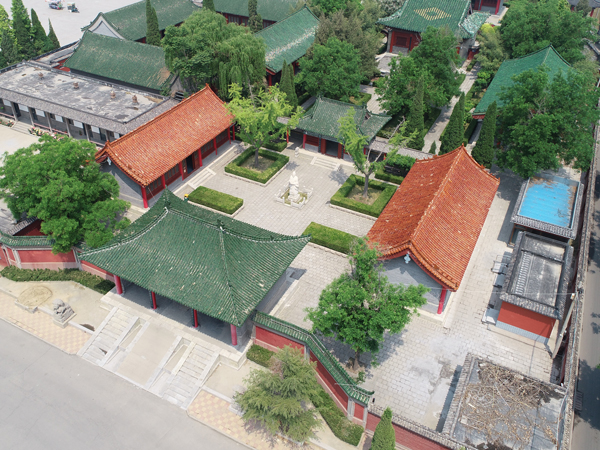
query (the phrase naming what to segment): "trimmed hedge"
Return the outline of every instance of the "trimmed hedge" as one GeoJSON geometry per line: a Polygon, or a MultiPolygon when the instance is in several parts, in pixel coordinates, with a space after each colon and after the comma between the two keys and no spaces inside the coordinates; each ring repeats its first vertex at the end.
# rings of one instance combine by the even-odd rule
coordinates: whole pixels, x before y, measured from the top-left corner
{"type": "Polygon", "coordinates": [[[114,283],[92,274],[78,269],[68,269],[55,271],[48,269],[23,269],[13,266],[8,266],[1,270],[0,274],[10,280],[19,282],[32,281],[73,281],[98,292],[102,294],[106,294],[114,287],[114,283]]]}
{"type": "Polygon", "coordinates": [[[308,227],[304,230],[303,234],[306,235],[311,234],[311,242],[331,249],[342,253],[349,254],[350,252],[350,246],[357,237],[351,234],[313,222],[311,222],[308,227]]]}
{"type": "Polygon", "coordinates": [[[369,215],[374,217],[378,217],[394,194],[397,187],[389,184],[373,180],[369,181],[369,187],[381,190],[381,194],[373,204],[369,205],[347,198],[347,196],[355,185],[364,186],[364,178],[356,175],[351,175],[330,200],[331,204],[349,209],[360,213],[369,215]]]}
{"type": "Polygon", "coordinates": [[[404,177],[396,175],[383,171],[377,171],[374,176],[377,179],[393,183],[400,185],[404,179],[404,177]]]}
{"type": "Polygon", "coordinates": [[[265,148],[269,149],[274,151],[281,152],[287,147],[287,141],[285,140],[278,140],[280,141],[271,142],[264,145],[265,148]]]}
{"type": "Polygon", "coordinates": [[[254,156],[255,148],[250,147],[225,167],[225,172],[249,179],[264,184],[278,172],[282,168],[288,163],[290,157],[267,150],[259,149],[259,155],[263,157],[274,161],[272,165],[262,172],[258,172],[241,166],[245,161],[254,156]]]}
{"type": "MultiPolygon", "coordinates": [[[[325,390],[320,386],[318,395],[311,397],[311,401],[328,425],[336,437],[345,442],[355,446],[359,444],[364,431],[362,426],[352,423],[346,416],[337,406],[335,402],[325,390]]],[[[264,367],[269,367],[269,362],[275,352],[266,349],[255,344],[247,351],[247,358],[264,367]]]]}
{"type": "Polygon", "coordinates": [[[224,193],[201,186],[199,187],[189,194],[188,199],[192,202],[197,203],[228,214],[232,214],[240,208],[243,204],[243,199],[224,193]]]}

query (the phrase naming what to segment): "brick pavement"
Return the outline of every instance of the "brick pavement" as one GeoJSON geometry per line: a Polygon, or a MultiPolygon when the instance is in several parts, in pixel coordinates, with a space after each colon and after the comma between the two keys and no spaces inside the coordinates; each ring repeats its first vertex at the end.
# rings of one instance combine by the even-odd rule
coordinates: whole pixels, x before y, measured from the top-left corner
{"type": "Polygon", "coordinates": [[[0,318],[22,329],[56,347],[70,354],[75,354],[80,350],[90,337],[88,333],[69,326],[62,328],[54,324],[52,318],[47,314],[38,310],[33,314],[15,305],[15,298],[0,292],[0,318]]]}

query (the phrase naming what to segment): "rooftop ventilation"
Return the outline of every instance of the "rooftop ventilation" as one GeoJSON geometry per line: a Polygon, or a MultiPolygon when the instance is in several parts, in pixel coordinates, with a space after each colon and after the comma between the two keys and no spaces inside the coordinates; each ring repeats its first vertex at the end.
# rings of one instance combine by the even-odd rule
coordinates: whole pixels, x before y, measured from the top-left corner
{"type": "Polygon", "coordinates": [[[116,94],[114,90],[112,90],[110,94],[110,98],[113,99],[117,98],[116,97],[116,94]]]}
{"type": "Polygon", "coordinates": [[[42,72],[38,72],[38,75],[39,79],[42,79],[44,76],[42,72]]]}
{"type": "Polygon", "coordinates": [[[79,84],[78,82],[74,82],[73,84],[73,88],[75,89],[79,89],[79,84]]]}
{"type": "Polygon", "coordinates": [[[136,95],[134,95],[133,94],[132,99],[133,104],[138,104],[138,100],[136,95]]]}

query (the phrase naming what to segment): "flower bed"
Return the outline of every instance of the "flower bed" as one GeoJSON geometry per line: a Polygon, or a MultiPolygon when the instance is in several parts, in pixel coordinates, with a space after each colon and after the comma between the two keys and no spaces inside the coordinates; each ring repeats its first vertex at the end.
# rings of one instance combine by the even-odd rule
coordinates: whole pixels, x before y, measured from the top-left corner
{"type": "Polygon", "coordinates": [[[243,199],[227,194],[201,186],[194,190],[188,197],[189,201],[229,214],[235,213],[243,204],[243,199]]]}
{"type": "Polygon", "coordinates": [[[308,226],[303,233],[305,235],[311,234],[311,242],[315,244],[323,246],[342,253],[349,254],[352,242],[357,239],[357,236],[332,228],[312,222],[308,226]]]}
{"type": "Polygon", "coordinates": [[[349,209],[357,212],[375,217],[379,216],[395,192],[397,187],[386,183],[372,180],[369,183],[369,188],[380,191],[380,193],[376,200],[371,204],[366,203],[349,198],[348,196],[355,186],[364,186],[364,178],[356,175],[351,175],[330,200],[331,204],[349,209]]]}
{"type": "Polygon", "coordinates": [[[274,162],[269,167],[262,171],[254,170],[248,167],[241,167],[248,159],[253,158],[255,152],[254,148],[250,147],[225,167],[225,172],[264,184],[268,182],[272,177],[288,163],[289,159],[287,156],[263,149],[259,150],[259,155],[274,162]]]}
{"type": "Polygon", "coordinates": [[[8,127],[12,127],[14,125],[14,121],[9,120],[1,118],[0,119],[0,125],[3,125],[8,127]]]}

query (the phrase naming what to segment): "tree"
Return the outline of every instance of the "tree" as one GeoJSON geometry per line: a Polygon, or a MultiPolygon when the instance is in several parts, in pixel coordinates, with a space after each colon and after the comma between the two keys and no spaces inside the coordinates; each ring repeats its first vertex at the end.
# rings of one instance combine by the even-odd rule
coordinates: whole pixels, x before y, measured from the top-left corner
{"type": "Polygon", "coordinates": [[[295,89],[293,78],[293,73],[294,69],[292,65],[288,65],[284,59],[281,80],[279,85],[281,92],[285,94],[286,101],[295,109],[298,105],[298,101],[295,89]]]}
{"type": "Polygon", "coordinates": [[[157,16],[156,11],[152,5],[150,0],[146,0],[146,44],[156,46],[160,46],[161,39],[159,25],[157,16]]]}
{"type": "Polygon", "coordinates": [[[251,30],[255,33],[263,29],[263,21],[261,15],[257,13],[258,1],[256,0],[248,0],[248,6],[249,16],[248,25],[251,30]]]}
{"type": "Polygon", "coordinates": [[[291,88],[290,97],[288,100],[293,107],[295,108],[300,105],[298,105],[298,99],[296,91],[295,76],[294,74],[295,70],[293,64],[289,64],[288,67],[288,76],[290,80],[290,84],[291,88]]]}
{"type": "Polygon", "coordinates": [[[431,145],[429,150],[429,154],[436,154],[437,152],[437,146],[435,140],[431,145]]]}
{"type": "Polygon", "coordinates": [[[48,45],[48,38],[44,29],[39,20],[37,14],[34,9],[31,9],[32,39],[32,43],[34,48],[37,55],[44,53],[48,45]]]}
{"type": "Polygon", "coordinates": [[[5,9],[1,4],[0,6],[0,36],[5,32],[7,32],[12,33],[11,22],[9,18],[8,14],[5,9]]]}
{"type": "Polygon", "coordinates": [[[314,407],[309,407],[311,398],[319,395],[321,388],[317,381],[315,367],[317,363],[312,363],[303,356],[301,350],[286,346],[275,354],[271,361],[271,366],[269,371],[261,369],[253,370],[245,381],[247,389],[245,392],[236,394],[235,399],[242,409],[244,421],[258,421],[275,437],[278,431],[296,441],[304,442],[313,436],[315,430],[321,426],[314,407]]]}
{"type": "Polygon", "coordinates": [[[213,12],[215,12],[214,0],[203,0],[203,8],[209,10],[213,12]]]}
{"type": "Polygon", "coordinates": [[[484,24],[480,30],[478,37],[478,41],[480,44],[480,49],[476,56],[480,66],[480,70],[477,75],[477,82],[484,87],[488,85],[504,60],[508,58],[507,52],[504,48],[499,27],[493,27],[488,24],[484,24]]]}
{"type": "Polygon", "coordinates": [[[346,8],[349,1],[351,2],[360,3],[360,0],[313,0],[311,3],[316,6],[327,16],[332,14],[339,10],[342,10],[346,8]]]}
{"type": "Polygon", "coordinates": [[[338,340],[350,346],[355,352],[354,369],[358,370],[359,365],[358,361],[361,353],[370,352],[375,359],[386,330],[391,334],[399,333],[410,321],[412,314],[416,313],[418,307],[426,303],[423,295],[429,290],[422,285],[410,286],[391,284],[383,274],[381,266],[378,261],[381,255],[374,244],[365,239],[360,239],[352,246],[349,258],[352,271],[337,278],[322,291],[317,308],[307,308],[307,319],[313,322],[312,329],[326,336],[333,336],[338,340]]]}
{"type": "Polygon", "coordinates": [[[121,214],[129,207],[129,203],[119,199],[119,185],[112,175],[101,172],[100,167],[93,159],[97,149],[91,142],[66,138],[56,140],[48,136],[43,136],[39,142],[18,150],[13,154],[4,153],[0,173],[0,192],[15,218],[19,218],[24,214],[28,217],[36,217],[42,221],[41,231],[54,240],[52,249],[54,253],[66,252],[84,239],[90,247],[97,247],[109,241],[115,231],[121,230],[129,224],[129,220],[120,218],[121,214]]]}
{"type": "Polygon", "coordinates": [[[362,76],[360,72],[360,57],[352,45],[346,42],[342,42],[334,37],[330,37],[325,45],[315,45],[312,59],[304,57],[299,60],[301,71],[298,77],[299,81],[311,95],[321,94],[326,97],[337,100],[349,101],[349,97],[357,93],[362,76]]]}
{"type": "MultiPolygon", "coordinates": [[[[582,52],[585,43],[584,39],[595,39],[592,33],[593,25],[593,19],[570,11],[569,4],[562,0],[547,0],[541,1],[517,0],[511,2],[510,7],[504,17],[500,29],[503,43],[511,58],[520,57],[544,48],[551,44],[569,64],[585,58],[582,52]]],[[[587,0],[581,0],[580,2],[587,2],[587,0]]]]}
{"type": "Polygon", "coordinates": [[[454,95],[458,95],[459,81],[456,70],[458,59],[456,52],[457,38],[446,28],[437,29],[430,27],[422,35],[422,40],[418,47],[407,56],[399,56],[390,60],[390,72],[389,76],[381,78],[377,85],[376,91],[380,97],[381,106],[392,115],[407,115],[419,78],[423,77],[424,87],[424,104],[440,107],[446,105],[454,95]]]}
{"type": "Polygon", "coordinates": [[[50,21],[49,19],[49,30],[48,35],[47,35],[50,48],[47,50],[50,51],[55,50],[59,48],[60,48],[60,43],[57,37],[50,21]]]}
{"type": "Polygon", "coordinates": [[[240,127],[239,135],[241,139],[251,145],[255,150],[254,167],[258,166],[258,157],[259,149],[275,139],[284,137],[286,132],[296,127],[303,112],[302,108],[298,107],[294,109],[286,100],[278,86],[273,86],[266,90],[259,89],[258,94],[254,94],[247,98],[242,97],[242,91],[240,86],[234,83],[230,87],[231,102],[226,106],[240,127]],[[291,117],[286,125],[277,121],[278,117],[291,117]]]}
{"type": "Polygon", "coordinates": [[[162,41],[167,65],[171,71],[179,74],[188,90],[197,91],[207,83],[218,86],[221,98],[228,99],[228,88],[231,83],[236,83],[248,90],[248,85],[262,82],[265,74],[265,45],[263,40],[254,36],[247,27],[227,23],[225,17],[204,8],[189,16],[180,27],[167,27],[162,41]]]}
{"type": "Polygon", "coordinates": [[[35,50],[31,41],[31,23],[27,12],[21,0],[12,0],[12,7],[11,9],[13,21],[13,30],[17,45],[17,52],[20,59],[28,59],[35,56],[35,50]]]}
{"type": "Polygon", "coordinates": [[[384,412],[379,423],[377,425],[373,437],[371,446],[371,450],[395,450],[396,444],[395,432],[392,423],[392,410],[388,407],[384,412]]]}
{"type": "Polygon", "coordinates": [[[3,32],[1,38],[0,45],[1,51],[0,55],[3,60],[3,64],[6,66],[16,63],[19,59],[17,51],[14,40],[12,36],[9,32],[3,32]]]}
{"type": "Polygon", "coordinates": [[[378,2],[380,6],[385,14],[386,17],[391,15],[402,7],[404,0],[378,0],[378,2]]]}
{"type": "Polygon", "coordinates": [[[464,110],[465,96],[463,92],[461,95],[453,110],[450,118],[443,135],[441,138],[440,154],[445,154],[456,149],[463,143],[464,133],[464,110]]]}
{"type": "Polygon", "coordinates": [[[472,153],[473,158],[480,164],[490,169],[494,159],[494,144],[496,125],[496,115],[497,106],[495,100],[487,109],[482,126],[480,134],[472,153]]]}
{"type": "Polygon", "coordinates": [[[587,170],[594,155],[594,145],[593,126],[600,119],[600,113],[596,107],[600,93],[594,89],[595,78],[586,73],[570,70],[566,73],[559,73],[550,80],[547,68],[543,67],[535,71],[531,70],[520,74],[513,78],[514,84],[499,95],[504,104],[501,114],[501,140],[504,150],[498,154],[498,166],[510,169],[524,178],[528,178],[541,170],[550,169],[556,170],[563,164],[572,164],[575,169],[587,170]]]}
{"type": "Polygon", "coordinates": [[[409,141],[408,146],[415,149],[421,150],[425,145],[423,133],[425,127],[424,122],[424,108],[423,104],[424,86],[424,78],[420,77],[417,85],[410,110],[406,132],[411,133],[416,132],[415,137],[409,141]]]}

